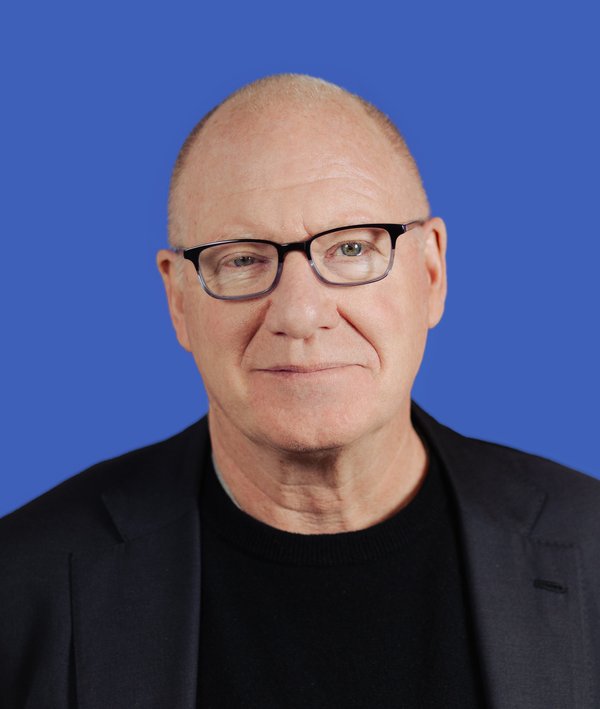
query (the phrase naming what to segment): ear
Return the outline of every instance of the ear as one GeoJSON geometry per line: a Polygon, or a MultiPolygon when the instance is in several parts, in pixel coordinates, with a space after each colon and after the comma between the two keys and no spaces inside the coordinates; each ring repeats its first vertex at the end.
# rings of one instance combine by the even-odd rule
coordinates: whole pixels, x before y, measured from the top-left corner
{"type": "Polygon", "coordinates": [[[438,324],[443,314],[447,290],[446,256],[447,240],[447,231],[443,220],[437,216],[428,220],[423,226],[425,233],[424,255],[426,268],[429,280],[428,311],[428,325],[431,329],[438,324]]]}
{"type": "Polygon", "coordinates": [[[184,297],[185,275],[177,262],[182,256],[166,249],[161,249],[157,255],[157,265],[164,283],[171,319],[180,345],[188,351],[192,351],[186,325],[184,310],[184,297]]]}

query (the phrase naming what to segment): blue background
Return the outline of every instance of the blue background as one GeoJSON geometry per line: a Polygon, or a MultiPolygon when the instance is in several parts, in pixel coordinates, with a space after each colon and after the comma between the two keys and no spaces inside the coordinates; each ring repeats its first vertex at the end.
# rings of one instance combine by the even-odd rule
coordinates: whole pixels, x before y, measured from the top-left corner
{"type": "Polygon", "coordinates": [[[4,4],[0,24],[0,57],[3,67],[1,124],[2,251],[1,446],[0,515],[94,462],[175,433],[206,411],[204,394],[192,358],[180,349],[172,332],[154,254],[165,242],[165,199],[172,162],[186,133],[206,111],[241,84],[267,74],[289,70],[322,76],[364,96],[390,114],[403,131],[419,163],[435,214],[445,217],[449,230],[449,294],[445,318],[432,333],[414,396],[431,414],[462,432],[536,452],[593,474],[598,474],[598,278],[600,255],[598,220],[599,129],[597,16],[590,3],[462,2],[300,3],[66,2],[4,4]]]}

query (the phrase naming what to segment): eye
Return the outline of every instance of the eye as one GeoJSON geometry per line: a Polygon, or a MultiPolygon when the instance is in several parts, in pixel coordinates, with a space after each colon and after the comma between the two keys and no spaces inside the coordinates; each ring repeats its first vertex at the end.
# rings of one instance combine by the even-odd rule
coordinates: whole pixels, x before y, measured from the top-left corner
{"type": "Polygon", "coordinates": [[[358,256],[362,254],[363,250],[363,244],[356,242],[347,242],[340,245],[340,250],[343,255],[351,257],[358,256]]]}
{"type": "Polygon", "coordinates": [[[248,252],[250,253],[243,253],[238,251],[223,255],[215,265],[215,270],[220,271],[224,269],[231,271],[252,271],[265,266],[270,266],[273,259],[269,258],[267,254],[248,252]]]}
{"type": "Polygon", "coordinates": [[[252,256],[245,255],[241,255],[231,259],[230,263],[234,266],[238,268],[252,265],[256,262],[256,258],[252,256]]]}

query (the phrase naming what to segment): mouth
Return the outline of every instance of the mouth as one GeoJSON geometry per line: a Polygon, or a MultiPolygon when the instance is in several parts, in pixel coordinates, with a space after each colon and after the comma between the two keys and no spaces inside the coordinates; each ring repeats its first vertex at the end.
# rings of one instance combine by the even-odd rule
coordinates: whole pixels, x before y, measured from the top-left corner
{"type": "Polygon", "coordinates": [[[335,362],[331,363],[322,363],[306,365],[286,364],[278,364],[271,367],[257,369],[257,371],[276,374],[311,374],[349,367],[357,365],[346,363],[342,363],[335,362]]]}

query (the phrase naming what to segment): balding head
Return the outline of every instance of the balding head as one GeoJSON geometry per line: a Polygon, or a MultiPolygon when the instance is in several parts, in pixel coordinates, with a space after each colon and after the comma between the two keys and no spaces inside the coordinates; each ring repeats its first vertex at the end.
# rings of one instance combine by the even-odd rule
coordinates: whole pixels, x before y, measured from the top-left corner
{"type": "MultiPolygon", "coordinates": [[[[332,129],[332,122],[326,118],[334,118],[333,124],[353,124],[356,130],[377,135],[390,152],[386,159],[395,161],[403,174],[403,197],[412,203],[412,212],[422,218],[429,216],[429,205],[417,166],[402,136],[392,121],[376,107],[364,99],[336,85],[314,77],[295,74],[280,74],[263,78],[244,86],[233,93],[204,116],[188,135],[177,157],[172,174],[169,195],[169,242],[174,245],[182,244],[186,229],[185,184],[190,163],[194,163],[195,170],[204,163],[210,169],[210,160],[205,159],[211,151],[211,141],[247,142],[262,129],[269,132],[274,125],[302,121],[315,124],[313,137],[318,140],[320,131],[317,126],[322,118],[322,130],[332,129]]],[[[294,143],[290,140],[289,150],[294,150],[294,143]]],[[[229,159],[236,160],[236,150],[229,159]]]]}
{"type": "Polygon", "coordinates": [[[249,85],[221,104],[194,132],[179,157],[174,176],[171,209],[171,240],[177,247],[190,248],[224,279],[234,278],[246,291],[247,280],[273,275],[274,255],[265,254],[265,243],[287,245],[285,262],[277,260],[278,280],[268,289],[240,301],[206,288],[201,264],[164,248],[156,258],[166,288],[172,319],[180,344],[193,353],[208,395],[212,443],[222,435],[223,450],[273,450],[285,456],[326,455],[358,444],[384,430],[392,442],[403,427],[410,426],[410,390],[421,360],[428,331],[441,317],[445,295],[445,227],[439,218],[428,218],[428,205],[416,167],[402,139],[384,116],[358,98],[334,86],[309,77],[277,76],[249,85]],[[378,227],[382,241],[374,243],[370,236],[342,237],[320,253],[321,263],[344,263],[360,270],[363,275],[389,255],[388,270],[381,278],[360,283],[322,281],[304,248],[316,238],[362,225],[398,225],[421,221],[395,241],[390,231],[378,227]]]}

